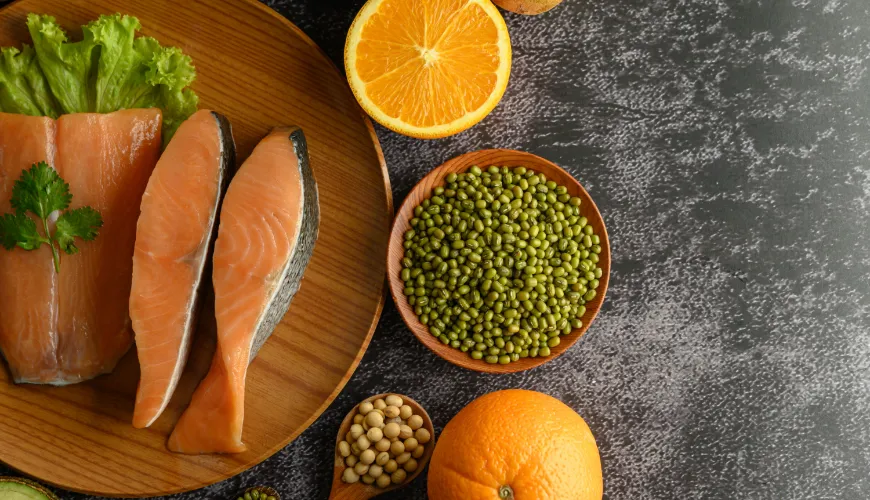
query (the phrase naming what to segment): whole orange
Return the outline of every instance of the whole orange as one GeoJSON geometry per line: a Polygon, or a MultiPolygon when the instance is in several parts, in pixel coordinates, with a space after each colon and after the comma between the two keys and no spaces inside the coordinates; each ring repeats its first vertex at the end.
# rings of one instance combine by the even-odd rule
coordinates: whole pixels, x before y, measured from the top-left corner
{"type": "Polygon", "coordinates": [[[428,477],[428,495],[431,500],[601,500],[603,493],[602,471],[598,449],[591,431],[583,419],[567,405],[548,395],[528,390],[507,390],[487,394],[475,400],[459,412],[447,425],[440,436],[430,462],[428,477]]]}

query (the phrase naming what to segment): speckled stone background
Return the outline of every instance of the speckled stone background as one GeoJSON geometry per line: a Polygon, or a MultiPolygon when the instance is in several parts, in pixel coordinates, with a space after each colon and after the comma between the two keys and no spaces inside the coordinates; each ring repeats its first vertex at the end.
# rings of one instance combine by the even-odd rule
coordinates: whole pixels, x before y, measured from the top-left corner
{"type": "MultiPolygon", "coordinates": [[[[274,485],[286,499],[325,499],[328,494],[334,436],[341,418],[361,397],[393,390],[411,395],[427,407],[439,429],[468,402],[487,391],[515,387],[537,389],[562,399],[586,418],[600,445],[607,499],[869,499],[870,495],[870,100],[870,1],[859,0],[566,0],[559,8],[537,18],[505,14],[514,46],[513,76],[504,99],[490,117],[471,130],[449,139],[421,142],[378,128],[397,203],[428,170],[457,154],[488,147],[519,148],[544,156],[569,169],[589,190],[604,214],[613,245],[612,285],[602,314],[571,352],[543,368],[511,376],[484,376],[457,368],[435,357],[412,337],[389,300],[371,346],[353,378],[329,410],[297,440],[263,464],[225,482],[175,499],[228,499],[244,487],[256,484],[274,485]]],[[[299,26],[340,64],[345,33],[363,0],[280,0],[266,2],[299,26]]],[[[383,499],[425,499],[424,476],[410,487],[383,499]]]]}

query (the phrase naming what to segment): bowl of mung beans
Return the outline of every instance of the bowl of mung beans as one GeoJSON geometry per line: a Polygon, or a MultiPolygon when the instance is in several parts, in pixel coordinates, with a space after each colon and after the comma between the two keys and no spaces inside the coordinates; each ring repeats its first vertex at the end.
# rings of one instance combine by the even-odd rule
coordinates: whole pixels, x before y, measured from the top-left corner
{"type": "Polygon", "coordinates": [[[563,354],[585,333],[601,308],[608,286],[610,271],[610,246],[602,215],[585,189],[569,173],[548,160],[526,152],[496,149],[469,153],[450,160],[429,173],[411,191],[399,209],[392,228],[388,252],[387,270],[391,293],[406,325],[427,348],[451,363],[480,372],[497,373],[518,372],[539,366],[563,354]]]}

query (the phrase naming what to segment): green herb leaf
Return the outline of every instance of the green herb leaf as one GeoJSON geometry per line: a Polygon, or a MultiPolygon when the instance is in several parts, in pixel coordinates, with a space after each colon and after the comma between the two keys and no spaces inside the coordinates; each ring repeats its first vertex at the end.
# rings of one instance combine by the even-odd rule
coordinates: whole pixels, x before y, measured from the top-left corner
{"type": "Polygon", "coordinates": [[[16,246],[28,250],[36,249],[43,243],[48,243],[51,250],[55,271],[59,273],[60,261],[58,247],[69,255],[79,252],[74,239],[78,237],[88,242],[95,239],[103,222],[99,212],[90,207],[83,207],[62,213],[56,222],[53,236],[51,233],[48,219],[53,212],[67,209],[73,197],[69,192],[69,185],[46,162],[38,162],[22,172],[21,177],[13,184],[11,203],[16,212],[0,216],[0,244],[8,250],[12,250],[16,246]],[[40,235],[35,221],[26,215],[29,211],[40,218],[45,235],[40,235]]]}
{"type": "Polygon", "coordinates": [[[0,216],[0,242],[5,249],[12,250],[16,245],[26,250],[32,250],[37,248],[46,240],[38,234],[35,221],[30,218],[25,214],[21,213],[8,213],[0,216]]]}
{"type": "Polygon", "coordinates": [[[99,229],[103,224],[102,218],[99,212],[90,207],[84,207],[63,213],[56,222],[55,230],[53,238],[61,249],[68,254],[74,254],[78,252],[78,248],[74,243],[74,238],[78,237],[86,241],[92,241],[97,237],[99,229]]]}
{"type": "Polygon", "coordinates": [[[69,187],[53,168],[44,162],[40,162],[23,171],[20,179],[15,182],[13,186],[11,201],[12,206],[20,213],[30,211],[42,219],[46,219],[53,211],[66,209],[69,205],[73,196],[69,192],[69,187]]]}

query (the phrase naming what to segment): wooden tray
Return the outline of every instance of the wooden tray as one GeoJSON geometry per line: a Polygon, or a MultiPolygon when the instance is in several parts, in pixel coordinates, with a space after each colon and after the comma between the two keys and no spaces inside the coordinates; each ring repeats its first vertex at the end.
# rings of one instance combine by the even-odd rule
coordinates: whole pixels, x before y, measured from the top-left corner
{"type": "Polygon", "coordinates": [[[289,313],[251,366],[248,377],[244,439],[250,450],[238,455],[185,456],[167,452],[164,442],[209,364],[214,344],[213,312],[206,306],[190,362],[168,410],[150,429],[136,430],[130,425],[138,372],[136,352],[130,351],[113,374],[85,383],[61,388],[12,385],[5,366],[0,369],[0,461],[28,475],[61,488],[106,496],[155,496],[195,489],[230,477],[266,459],[295,438],[317,418],[344,386],[364,353],[382,309],[386,251],[392,212],[391,192],[382,154],[370,122],[363,116],[342,75],[314,43],[289,21],[253,0],[189,1],[169,0],[21,0],[0,10],[0,47],[31,41],[24,22],[28,12],[53,14],[75,39],[80,39],[80,26],[102,14],[119,12],[139,17],[145,34],[156,37],[161,43],[180,47],[192,57],[199,75],[193,87],[201,97],[201,106],[226,114],[233,124],[240,160],[246,158],[256,143],[275,125],[301,125],[308,139],[311,161],[319,186],[322,219],[315,253],[289,313]]]}

